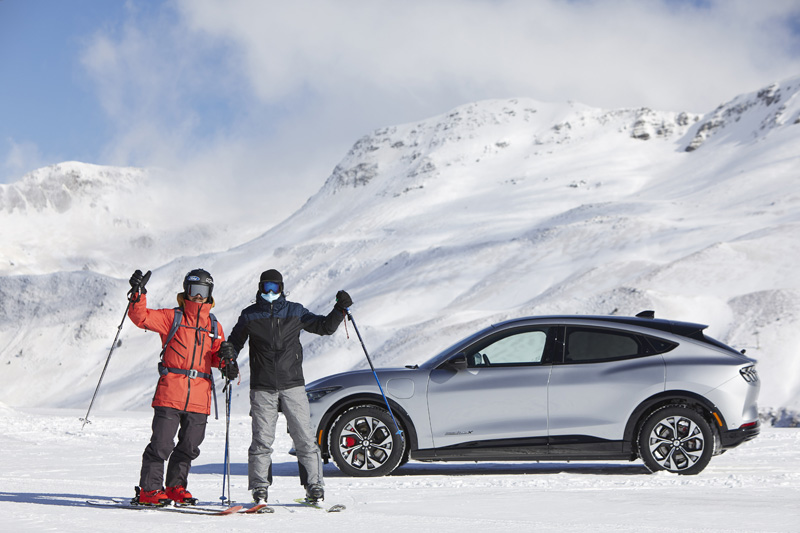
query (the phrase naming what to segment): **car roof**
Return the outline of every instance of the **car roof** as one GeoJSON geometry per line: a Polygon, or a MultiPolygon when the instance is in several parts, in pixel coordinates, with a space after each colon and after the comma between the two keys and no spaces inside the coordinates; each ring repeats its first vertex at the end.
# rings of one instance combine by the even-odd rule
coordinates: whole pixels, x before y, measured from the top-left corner
{"type": "Polygon", "coordinates": [[[629,325],[658,330],[699,340],[706,341],[703,330],[709,326],[703,324],[652,318],[652,312],[645,311],[634,317],[610,315],[554,315],[532,316],[508,320],[491,325],[495,327],[504,327],[520,323],[532,321],[577,322],[586,322],[593,321],[629,325]]]}

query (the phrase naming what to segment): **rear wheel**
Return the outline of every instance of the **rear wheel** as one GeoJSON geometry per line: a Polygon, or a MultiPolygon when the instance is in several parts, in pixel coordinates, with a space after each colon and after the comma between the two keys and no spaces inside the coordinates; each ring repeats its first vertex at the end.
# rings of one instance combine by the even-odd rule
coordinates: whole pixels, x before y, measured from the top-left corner
{"type": "Polygon", "coordinates": [[[359,406],[344,412],[336,421],[331,430],[329,444],[330,454],[338,468],[347,475],[362,477],[386,476],[397,468],[404,456],[405,447],[404,440],[393,430],[394,424],[388,411],[372,406],[359,406]]]}
{"type": "Polygon", "coordinates": [[[638,438],[639,454],[647,468],[652,472],[663,470],[684,475],[697,474],[707,466],[714,452],[715,440],[711,426],[700,413],[690,408],[682,406],[668,406],[653,412],[647,419],[643,425],[638,438]]]}

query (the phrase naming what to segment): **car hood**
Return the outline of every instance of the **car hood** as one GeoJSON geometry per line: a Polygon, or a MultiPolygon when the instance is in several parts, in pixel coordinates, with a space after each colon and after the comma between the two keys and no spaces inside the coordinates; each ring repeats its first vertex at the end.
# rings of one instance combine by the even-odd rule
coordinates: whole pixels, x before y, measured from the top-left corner
{"type": "MultiPolygon", "coordinates": [[[[358,370],[340,373],[318,379],[306,385],[306,390],[310,390],[328,387],[351,387],[357,385],[376,384],[372,370],[358,370]]],[[[418,369],[402,368],[382,368],[375,371],[383,384],[389,379],[400,377],[407,378],[420,371],[418,369]]]]}

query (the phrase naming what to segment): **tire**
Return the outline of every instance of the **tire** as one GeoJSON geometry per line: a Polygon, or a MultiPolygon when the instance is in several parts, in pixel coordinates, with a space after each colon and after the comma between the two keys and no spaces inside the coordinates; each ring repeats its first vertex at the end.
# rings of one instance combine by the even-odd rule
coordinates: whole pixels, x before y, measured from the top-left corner
{"type": "Polygon", "coordinates": [[[410,459],[410,451],[407,446],[401,460],[399,463],[397,468],[404,466],[410,459]]]}
{"type": "Polygon", "coordinates": [[[638,441],[639,455],[648,469],[652,472],[664,470],[683,475],[696,475],[706,467],[714,453],[716,439],[709,423],[696,411],[686,406],[668,406],[655,411],[647,418],[640,431],[638,441]]]}
{"type": "Polygon", "coordinates": [[[357,477],[374,477],[388,475],[398,467],[404,456],[405,448],[404,440],[393,430],[394,424],[388,411],[374,406],[359,406],[346,411],[337,419],[332,428],[329,439],[329,451],[337,467],[345,474],[357,477]]]}

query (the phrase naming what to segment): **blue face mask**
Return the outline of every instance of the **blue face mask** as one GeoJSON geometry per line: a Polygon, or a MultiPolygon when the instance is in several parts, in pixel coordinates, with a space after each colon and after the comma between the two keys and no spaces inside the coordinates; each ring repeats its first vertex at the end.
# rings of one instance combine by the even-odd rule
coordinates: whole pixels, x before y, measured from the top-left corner
{"type": "Polygon", "coordinates": [[[271,303],[278,299],[280,296],[280,294],[276,294],[273,292],[270,292],[266,293],[261,293],[261,297],[265,300],[271,303]]]}

